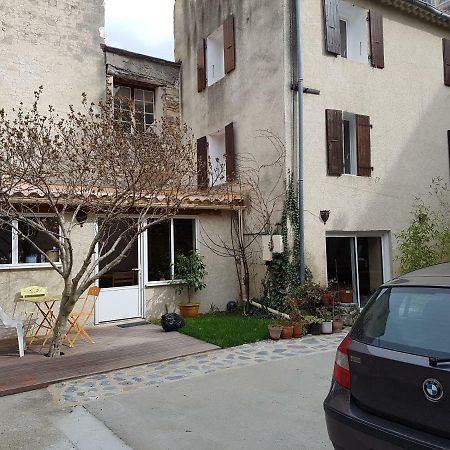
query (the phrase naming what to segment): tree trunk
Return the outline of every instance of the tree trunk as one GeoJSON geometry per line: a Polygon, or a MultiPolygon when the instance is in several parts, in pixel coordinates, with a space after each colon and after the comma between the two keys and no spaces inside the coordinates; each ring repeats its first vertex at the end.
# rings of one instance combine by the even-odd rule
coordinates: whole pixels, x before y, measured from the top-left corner
{"type": "Polygon", "coordinates": [[[74,307],[75,303],[72,297],[67,296],[63,296],[61,303],[60,309],[55,325],[53,332],[53,336],[48,353],[47,352],[46,356],[51,357],[59,357],[61,354],[61,346],[63,342],[64,336],[68,321],[68,319],[74,307]]]}

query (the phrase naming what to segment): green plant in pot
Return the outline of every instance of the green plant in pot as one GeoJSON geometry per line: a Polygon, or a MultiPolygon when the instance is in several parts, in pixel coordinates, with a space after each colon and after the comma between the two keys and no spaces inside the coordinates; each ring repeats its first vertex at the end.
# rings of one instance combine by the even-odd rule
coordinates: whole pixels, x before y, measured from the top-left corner
{"type": "Polygon", "coordinates": [[[272,323],[268,325],[269,335],[270,333],[270,338],[273,340],[278,340],[280,339],[283,328],[283,325],[280,323],[275,321],[275,322],[272,323]]]}
{"type": "Polygon", "coordinates": [[[289,308],[289,314],[291,323],[293,326],[293,337],[298,338],[303,336],[303,330],[305,323],[302,312],[298,306],[296,300],[292,299],[288,302],[289,308]]]}
{"type": "Polygon", "coordinates": [[[322,320],[321,328],[321,332],[324,334],[331,334],[332,332],[333,317],[332,308],[329,306],[324,306],[317,311],[317,312],[319,316],[322,320]]]}
{"type": "Polygon", "coordinates": [[[308,315],[304,317],[304,319],[308,327],[308,332],[313,335],[320,335],[321,333],[322,324],[323,320],[322,318],[310,315],[308,315]]]}
{"type": "Polygon", "coordinates": [[[191,302],[193,292],[197,292],[205,288],[206,286],[204,279],[207,274],[203,258],[196,250],[187,255],[181,254],[177,255],[175,262],[175,278],[181,281],[173,281],[172,284],[174,287],[177,294],[181,295],[185,288],[187,289],[188,299],[188,303],[181,303],[179,306],[181,315],[186,318],[195,317],[198,313],[200,304],[191,302]]]}

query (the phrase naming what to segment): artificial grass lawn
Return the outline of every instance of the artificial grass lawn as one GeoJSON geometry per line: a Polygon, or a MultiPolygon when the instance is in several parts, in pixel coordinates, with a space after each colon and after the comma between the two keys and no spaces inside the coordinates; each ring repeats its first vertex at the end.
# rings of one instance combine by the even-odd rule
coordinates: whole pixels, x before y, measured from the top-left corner
{"type": "Polygon", "coordinates": [[[239,314],[219,313],[201,315],[195,318],[186,319],[186,326],[177,331],[182,333],[218,346],[222,348],[226,348],[267,339],[269,338],[268,325],[274,321],[270,319],[247,316],[243,316],[239,314]]]}

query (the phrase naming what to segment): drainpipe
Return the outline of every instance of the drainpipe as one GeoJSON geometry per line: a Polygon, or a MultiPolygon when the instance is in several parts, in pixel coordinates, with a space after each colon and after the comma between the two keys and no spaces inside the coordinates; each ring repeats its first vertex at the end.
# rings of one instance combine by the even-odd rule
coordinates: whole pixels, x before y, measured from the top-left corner
{"type": "Polygon", "coordinates": [[[302,284],[305,280],[305,263],[304,212],[304,140],[303,131],[304,127],[303,112],[303,90],[304,86],[302,62],[301,16],[301,0],[294,0],[295,15],[296,21],[296,45],[297,55],[296,59],[297,67],[297,102],[298,128],[297,132],[298,136],[297,159],[297,196],[299,215],[298,259],[299,263],[298,271],[299,279],[302,284]]]}

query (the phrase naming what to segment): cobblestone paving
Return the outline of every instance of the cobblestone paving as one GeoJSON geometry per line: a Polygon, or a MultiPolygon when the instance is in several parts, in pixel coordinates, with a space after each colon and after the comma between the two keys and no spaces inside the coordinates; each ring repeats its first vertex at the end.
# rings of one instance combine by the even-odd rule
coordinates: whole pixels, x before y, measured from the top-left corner
{"type": "Polygon", "coordinates": [[[226,369],[243,367],[276,360],[335,350],[345,336],[344,332],[338,334],[315,336],[308,335],[300,339],[295,339],[275,341],[264,341],[240,346],[171,360],[158,363],[153,363],[61,383],[53,385],[48,388],[57,402],[64,403],[66,407],[70,404],[74,405],[131,391],[144,387],[157,386],[166,383],[197,376],[209,374],[226,369]]]}

